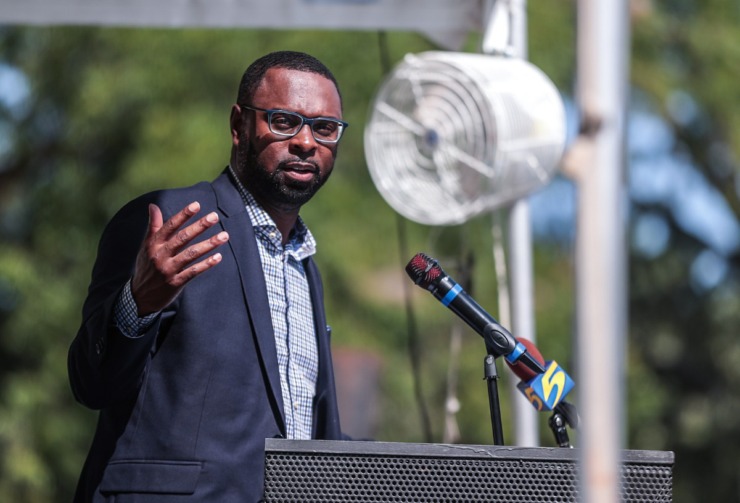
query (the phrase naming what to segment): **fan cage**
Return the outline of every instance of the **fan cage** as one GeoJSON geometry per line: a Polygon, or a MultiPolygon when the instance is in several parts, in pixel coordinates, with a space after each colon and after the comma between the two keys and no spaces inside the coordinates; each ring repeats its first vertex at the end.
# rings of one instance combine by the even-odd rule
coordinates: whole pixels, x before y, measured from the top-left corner
{"type": "Polygon", "coordinates": [[[382,84],[373,103],[365,134],[366,157],[371,176],[378,190],[391,207],[411,220],[432,225],[459,224],[480,213],[508,203],[540,187],[549,181],[557,167],[565,142],[565,112],[559,92],[541,71],[526,61],[474,54],[428,52],[417,55],[407,55],[382,84]]]}

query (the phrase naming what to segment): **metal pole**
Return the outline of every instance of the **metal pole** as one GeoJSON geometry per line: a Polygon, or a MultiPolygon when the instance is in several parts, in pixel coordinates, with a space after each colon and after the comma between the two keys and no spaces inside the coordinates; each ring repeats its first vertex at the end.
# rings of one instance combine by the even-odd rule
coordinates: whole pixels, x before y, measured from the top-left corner
{"type": "Polygon", "coordinates": [[[581,114],[581,134],[568,154],[565,165],[578,182],[579,195],[576,252],[577,297],[578,393],[582,421],[579,436],[581,451],[581,499],[588,503],[615,503],[619,501],[620,455],[624,437],[624,364],[627,310],[626,306],[627,276],[625,235],[626,223],[625,164],[624,137],[628,75],[628,3],[621,0],[578,0],[577,98],[581,114]]]}
{"type": "MultiPolygon", "coordinates": [[[[508,259],[510,271],[511,299],[511,331],[514,336],[525,338],[536,343],[534,313],[533,263],[530,213],[529,202],[525,199],[520,199],[511,206],[508,215],[508,259]]],[[[501,53],[524,59],[528,59],[526,0],[508,0],[503,3],[499,0],[492,3],[484,37],[483,53],[501,53]],[[508,28],[508,33],[502,32],[508,28]]],[[[530,404],[515,387],[516,381],[511,379],[510,391],[515,429],[514,436],[515,445],[535,447],[539,445],[539,434],[537,413],[530,404]]]]}

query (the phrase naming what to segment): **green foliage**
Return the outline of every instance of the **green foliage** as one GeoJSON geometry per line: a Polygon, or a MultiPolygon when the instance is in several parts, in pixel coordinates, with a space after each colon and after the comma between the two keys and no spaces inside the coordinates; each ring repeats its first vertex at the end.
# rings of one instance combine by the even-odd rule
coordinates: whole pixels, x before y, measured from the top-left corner
{"type": "Polygon", "coordinates": [[[728,0],[713,0],[704,2],[683,2],[678,6],[658,4],[636,12],[634,22],[632,72],[635,85],[649,93],[668,119],[672,121],[677,135],[682,139],[682,144],[701,165],[705,174],[723,195],[736,215],[740,215],[740,198],[736,189],[738,182],[738,159],[740,155],[740,90],[735,84],[740,78],[740,68],[735,63],[740,55],[740,10],[735,3],[728,0]],[[687,121],[681,115],[686,94],[697,104],[698,114],[687,121]]]}
{"type": "MultiPolygon", "coordinates": [[[[685,235],[663,205],[658,204],[651,208],[636,207],[634,212],[655,211],[664,214],[671,230],[671,246],[659,256],[649,259],[633,253],[630,268],[630,350],[628,360],[628,392],[630,412],[629,446],[636,448],[675,450],[677,460],[674,475],[675,501],[738,501],[737,447],[740,437],[736,419],[740,411],[736,333],[740,322],[737,298],[740,287],[740,250],[734,249],[725,258],[729,270],[724,281],[716,288],[706,292],[691,277],[691,266],[707,245],[685,235]]],[[[719,192],[738,219],[740,215],[740,201],[738,187],[740,144],[740,96],[736,83],[740,75],[737,61],[740,35],[740,10],[735,2],[714,0],[703,2],[679,2],[672,5],[642,1],[642,8],[633,10],[633,42],[632,77],[636,87],[645,92],[673,126],[678,153],[695,164],[719,192]]]]}
{"type": "MultiPolygon", "coordinates": [[[[466,288],[493,313],[498,311],[489,216],[483,216],[456,228],[428,228],[397,217],[375,190],[364,161],[363,134],[371,101],[384,76],[381,37],[368,32],[254,30],[184,30],[5,27],[0,32],[0,61],[21,69],[29,80],[31,96],[25,109],[11,112],[0,105],[0,125],[12,125],[12,149],[0,157],[0,501],[28,502],[69,501],[92,434],[95,414],[74,403],[66,378],[66,350],[76,331],[98,238],[105,223],[122,204],[142,192],[214,178],[229,161],[228,116],[241,72],[254,58],[274,49],[306,50],[328,63],[342,87],[346,119],[350,122],[331,181],[302,213],[316,236],[334,345],[367,351],[383,360],[378,383],[381,399],[376,439],[391,441],[442,441],[448,366],[458,364],[459,442],[491,443],[490,419],[482,365],[485,348],[479,337],[463,326],[459,362],[450,362],[451,333],[457,321],[424,292],[409,283],[402,268],[418,250],[434,255],[454,277],[475,277],[466,288]],[[423,426],[422,410],[429,411],[429,432],[423,426]],[[413,321],[417,343],[408,331],[413,321]]],[[[740,352],[735,341],[739,319],[737,254],[729,258],[730,276],[719,288],[705,293],[692,287],[689,265],[706,246],[689,237],[670,219],[673,240],[668,251],[651,259],[633,255],[630,270],[630,340],[627,365],[629,411],[628,448],[677,451],[675,501],[730,500],[737,493],[736,478],[740,384],[740,352]],[[708,479],[717,480],[715,489],[705,487],[708,479]]],[[[737,91],[740,12],[730,0],[713,0],[666,7],[649,1],[633,2],[632,81],[673,123],[679,149],[688,152],[738,215],[737,164],[731,156],[740,154],[740,101],[737,91]],[[675,120],[670,104],[677,91],[689,93],[701,110],[700,118],[685,124],[675,120]]],[[[542,242],[535,248],[535,298],[538,344],[544,354],[573,370],[574,267],[570,245],[542,242]]],[[[575,1],[529,2],[529,57],[567,93],[573,84],[575,64],[575,1]]],[[[435,48],[418,35],[391,32],[385,36],[391,65],[407,54],[435,48]]],[[[542,445],[553,443],[542,416],[542,445]]],[[[503,421],[507,439],[514,428],[508,415],[503,421]]],[[[510,394],[502,392],[502,410],[509,410],[510,394]]],[[[512,379],[500,364],[503,385],[512,379]]],[[[466,50],[476,51],[476,36],[472,36],[466,50]]]]}

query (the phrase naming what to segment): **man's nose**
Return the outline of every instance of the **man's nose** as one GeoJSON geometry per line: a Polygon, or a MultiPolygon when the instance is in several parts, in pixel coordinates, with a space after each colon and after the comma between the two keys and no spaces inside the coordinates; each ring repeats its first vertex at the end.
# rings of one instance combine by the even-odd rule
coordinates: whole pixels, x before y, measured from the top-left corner
{"type": "Polygon", "coordinates": [[[313,132],[310,125],[306,123],[304,123],[296,134],[292,139],[296,143],[304,149],[309,149],[314,148],[318,145],[313,135],[313,132]]]}

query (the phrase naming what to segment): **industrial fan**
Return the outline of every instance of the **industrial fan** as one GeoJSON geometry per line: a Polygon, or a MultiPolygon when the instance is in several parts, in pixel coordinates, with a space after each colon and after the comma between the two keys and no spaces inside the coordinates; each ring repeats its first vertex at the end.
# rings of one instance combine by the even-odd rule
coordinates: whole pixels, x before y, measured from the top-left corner
{"type": "Polygon", "coordinates": [[[461,223],[476,215],[512,202],[547,183],[555,172],[564,149],[566,130],[564,106],[556,87],[539,69],[524,60],[477,54],[430,51],[405,57],[382,84],[374,100],[365,133],[365,151],[370,174],[377,189],[392,208],[410,220],[427,225],[451,225],[461,223]]]}

